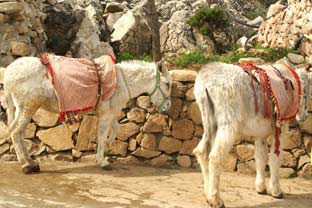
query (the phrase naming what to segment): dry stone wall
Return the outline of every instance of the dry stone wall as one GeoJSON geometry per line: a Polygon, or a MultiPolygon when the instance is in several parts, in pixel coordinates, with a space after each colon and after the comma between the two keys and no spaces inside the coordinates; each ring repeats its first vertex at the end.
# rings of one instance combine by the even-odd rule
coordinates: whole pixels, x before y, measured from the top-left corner
{"type": "MultiPolygon", "coordinates": [[[[195,100],[193,92],[194,80],[198,72],[187,70],[173,70],[172,106],[167,115],[159,114],[154,107],[149,106],[148,96],[140,96],[133,102],[131,107],[126,108],[119,114],[119,128],[116,139],[110,148],[106,148],[106,154],[121,163],[146,164],[158,167],[172,167],[179,166],[185,168],[199,168],[192,151],[200,141],[203,131],[200,112],[195,100]]],[[[72,161],[78,161],[95,160],[95,154],[97,138],[96,131],[97,118],[90,115],[85,115],[81,123],[70,126],[59,124],[58,115],[40,110],[32,117],[32,122],[28,125],[25,138],[26,143],[31,155],[39,160],[45,159],[72,161]]],[[[288,135],[284,142],[284,146],[281,155],[281,176],[288,177],[299,175],[307,178],[312,177],[312,167],[310,161],[310,153],[312,145],[312,115],[305,122],[301,123],[292,122],[288,135]]],[[[251,139],[237,140],[231,152],[222,165],[225,171],[236,171],[243,174],[255,174],[255,168],[254,153],[255,149],[251,139]]],[[[12,145],[0,139],[0,157],[0,161],[13,161],[17,159],[12,145]]],[[[0,121],[0,138],[6,128],[5,121],[0,121]]],[[[5,104],[2,108],[2,119],[5,120],[5,104]]],[[[312,112],[312,104],[309,110],[312,112]]]]}
{"type": "MultiPolygon", "coordinates": [[[[258,41],[264,45],[275,48],[280,47],[285,47],[289,48],[294,47],[300,36],[303,34],[312,35],[312,4],[311,0],[288,0],[288,6],[286,7],[278,3],[271,6],[269,10],[268,16],[273,17],[262,23],[259,29],[259,36],[258,41]]],[[[300,49],[304,55],[308,57],[310,63],[312,63],[312,45],[311,41],[305,41],[302,45],[300,49]]]]}

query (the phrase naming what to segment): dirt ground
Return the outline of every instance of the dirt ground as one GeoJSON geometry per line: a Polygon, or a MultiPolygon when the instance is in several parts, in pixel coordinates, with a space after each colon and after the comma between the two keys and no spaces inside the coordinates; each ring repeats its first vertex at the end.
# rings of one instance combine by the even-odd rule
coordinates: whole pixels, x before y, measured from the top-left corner
{"type": "MultiPolygon", "coordinates": [[[[33,175],[25,175],[21,173],[19,165],[15,163],[5,164],[0,164],[0,208],[131,208],[206,208],[205,198],[203,194],[201,175],[199,171],[192,170],[172,169],[159,169],[148,167],[144,167],[115,164],[113,171],[104,171],[97,167],[92,163],[69,163],[52,162],[41,164],[42,173],[33,175]]],[[[300,178],[290,179],[284,179],[280,182],[285,193],[284,198],[280,200],[274,199],[268,195],[263,196],[256,193],[254,189],[254,177],[239,175],[235,173],[223,173],[221,179],[221,191],[227,208],[312,208],[312,181],[305,180],[300,178]]]]}

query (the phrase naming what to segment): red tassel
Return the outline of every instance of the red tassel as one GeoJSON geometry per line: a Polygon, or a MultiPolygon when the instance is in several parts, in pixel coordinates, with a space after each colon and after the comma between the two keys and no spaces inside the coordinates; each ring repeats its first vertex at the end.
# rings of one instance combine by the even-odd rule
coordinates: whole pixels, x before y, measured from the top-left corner
{"type": "Polygon", "coordinates": [[[277,127],[275,129],[275,150],[274,152],[278,157],[280,153],[279,149],[280,145],[280,140],[281,128],[277,127]]]}

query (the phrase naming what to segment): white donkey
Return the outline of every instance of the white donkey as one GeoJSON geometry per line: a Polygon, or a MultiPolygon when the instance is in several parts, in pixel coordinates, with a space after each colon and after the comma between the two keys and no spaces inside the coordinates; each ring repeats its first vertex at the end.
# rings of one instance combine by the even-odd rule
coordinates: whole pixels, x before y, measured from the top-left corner
{"type": "MultiPolygon", "coordinates": [[[[259,103],[259,110],[256,114],[254,99],[254,92],[250,84],[250,77],[239,66],[230,64],[218,63],[213,63],[203,66],[196,79],[194,89],[194,93],[201,112],[203,122],[204,132],[203,136],[198,146],[194,149],[194,153],[199,161],[202,171],[204,183],[204,191],[209,205],[214,208],[224,207],[224,204],[220,196],[219,185],[221,170],[221,164],[231,149],[235,140],[241,137],[253,137],[255,140],[255,145],[256,149],[255,153],[256,167],[256,191],[260,194],[266,194],[265,177],[265,169],[267,162],[267,138],[271,139],[270,160],[269,158],[270,172],[270,180],[269,184],[272,196],[276,198],[282,198],[283,196],[279,181],[279,157],[274,153],[275,147],[275,141],[274,137],[276,121],[273,115],[270,119],[265,119],[263,115],[264,109],[262,95],[259,85],[255,85],[255,90],[259,103]]],[[[297,120],[304,120],[307,115],[307,102],[310,96],[309,81],[307,73],[305,69],[295,70],[299,75],[303,96],[301,96],[299,113],[297,115],[297,120]]],[[[283,123],[281,131],[281,142],[283,139],[283,133],[287,132],[288,123],[283,123]]],[[[273,108],[272,103],[270,103],[272,110],[273,108]]]]}
{"type": "MultiPolygon", "coordinates": [[[[8,133],[11,137],[17,154],[18,160],[22,165],[23,172],[27,174],[40,171],[39,164],[31,159],[24,142],[24,138],[25,130],[32,117],[39,107],[52,112],[58,112],[58,101],[53,87],[51,81],[47,76],[47,67],[41,63],[39,58],[33,57],[22,57],[9,65],[5,71],[4,80],[4,87],[5,95],[8,105],[7,113],[8,115],[8,133]]],[[[106,101],[100,101],[96,110],[96,115],[98,119],[98,143],[96,158],[97,164],[106,168],[109,164],[107,160],[104,156],[104,145],[108,135],[110,141],[115,138],[115,131],[116,117],[125,106],[129,100],[138,96],[146,92],[150,97],[151,103],[158,107],[160,112],[164,112],[168,110],[171,104],[170,97],[171,83],[172,83],[170,74],[166,71],[160,71],[162,65],[141,61],[129,61],[116,64],[117,87],[112,97],[106,101]]]]}

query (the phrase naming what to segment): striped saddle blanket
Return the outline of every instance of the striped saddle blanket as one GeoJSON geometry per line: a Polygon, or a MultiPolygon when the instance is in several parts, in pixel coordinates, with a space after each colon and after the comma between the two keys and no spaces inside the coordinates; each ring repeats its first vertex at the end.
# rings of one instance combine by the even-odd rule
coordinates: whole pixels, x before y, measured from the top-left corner
{"type": "Polygon", "coordinates": [[[302,94],[300,81],[299,77],[295,71],[287,65],[281,64],[266,65],[256,66],[251,63],[238,63],[239,66],[250,75],[250,85],[254,92],[254,98],[256,113],[258,110],[258,102],[253,81],[255,77],[259,81],[262,95],[263,99],[264,109],[264,118],[271,118],[274,114],[276,117],[276,130],[275,135],[277,146],[275,152],[278,156],[279,152],[278,148],[279,144],[279,137],[281,129],[280,129],[282,121],[295,119],[296,115],[299,111],[301,95],[302,94]],[[274,104],[274,111],[276,112],[271,112],[271,99],[274,104]]]}
{"type": "Polygon", "coordinates": [[[45,53],[41,55],[40,59],[43,64],[47,66],[50,74],[52,83],[54,87],[58,100],[60,115],[60,121],[65,121],[71,123],[75,121],[79,121],[77,115],[82,112],[94,109],[99,101],[100,100],[108,100],[113,94],[116,87],[116,73],[114,64],[115,60],[111,55],[104,55],[92,61],[84,58],[72,58],[60,56],[48,53],[45,53]]]}

